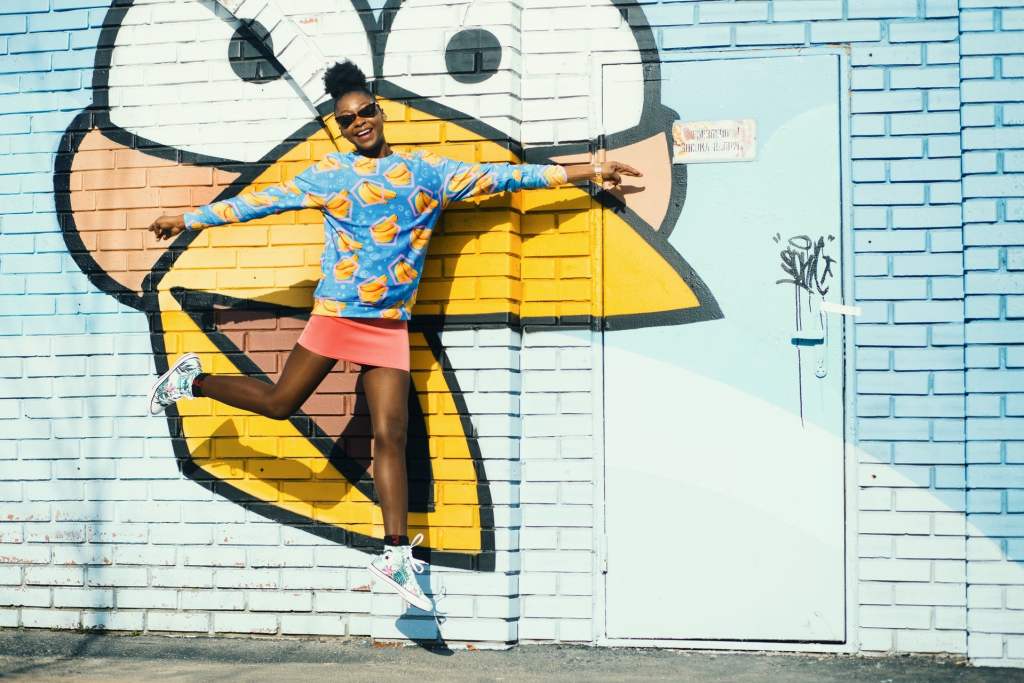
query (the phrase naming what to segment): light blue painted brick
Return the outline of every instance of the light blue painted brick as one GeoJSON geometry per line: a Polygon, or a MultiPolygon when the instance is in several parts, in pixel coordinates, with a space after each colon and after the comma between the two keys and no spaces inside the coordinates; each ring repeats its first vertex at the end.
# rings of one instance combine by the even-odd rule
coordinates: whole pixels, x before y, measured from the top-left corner
{"type": "Polygon", "coordinates": [[[888,22],[888,33],[889,41],[893,43],[945,41],[956,40],[959,35],[958,20],[927,20],[929,21],[906,22],[888,22]]]}
{"type": "Polygon", "coordinates": [[[835,21],[831,22],[816,22],[811,24],[810,39],[812,43],[836,43],[875,42],[881,40],[881,23],[876,21],[835,21]]]}
{"type": "Polygon", "coordinates": [[[774,21],[796,21],[815,20],[838,19],[842,17],[842,0],[777,0],[772,4],[774,21]]]}
{"type": "Polygon", "coordinates": [[[894,444],[894,454],[893,461],[898,464],[962,464],[964,460],[963,445],[945,444],[934,444],[908,443],[906,444],[894,444]]]}
{"type": "Polygon", "coordinates": [[[964,328],[964,324],[958,321],[954,324],[940,324],[932,325],[930,332],[931,342],[933,346],[961,346],[965,343],[964,328]]]}
{"type": "Polygon", "coordinates": [[[954,64],[958,63],[960,58],[959,42],[946,42],[944,43],[931,43],[925,44],[925,62],[930,65],[945,64],[954,64]]]}
{"type": "Polygon", "coordinates": [[[932,377],[933,391],[934,394],[961,394],[965,393],[965,372],[961,371],[938,371],[933,373],[932,377]]]}
{"type": "Polygon", "coordinates": [[[53,52],[53,70],[56,71],[68,69],[91,69],[96,58],[95,53],[91,50],[73,50],[66,52],[53,52]]]}
{"type": "Polygon", "coordinates": [[[962,347],[945,347],[943,348],[913,349],[894,349],[893,354],[893,362],[895,370],[962,370],[964,366],[962,347]]]}
{"type": "Polygon", "coordinates": [[[958,254],[897,254],[893,257],[893,274],[898,275],[958,275],[963,272],[962,256],[958,254]]]}
{"type": "Polygon", "coordinates": [[[0,34],[14,34],[25,33],[27,28],[27,21],[25,16],[20,16],[14,15],[12,16],[0,16],[0,34]]]}
{"type": "Polygon", "coordinates": [[[954,230],[931,230],[929,233],[929,250],[935,253],[942,252],[963,252],[963,247],[962,232],[958,229],[954,230]]]}
{"type": "MultiPolygon", "coordinates": [[[[886,70],[881,68],[860,68],[853,71],[851,75],[851,88],[854,90],[883,90],[885,87],[885,78],[886,70]]],[[[881,130],[884,132],[884,122],[881,130]]]]}
{"type": "Polygon", "coordinates": [[[1016,127],[1003,127],[1001,128],[967,128],[963,132],[964,149],[1000,149],[1024,147],[1024,130],[1016,127]]]}
{"type": "MultiPolygon", "coordinates": [[[[53,153],[58,149],[63,134],[53,133],[37,133],[32,135],[11,136],[11,152],[14,154],[37,153],[53,153]]],[[[52,211],[52,199],[50,206],[39,209],[43,211],[52,211]]],[[[28,198],[32,195],[24,195],[28,198]]]]}
{"type": "MultiPolygon", "coordinates": [[[[1012,394],[1005,397],[1006,411],[1006,415],[1013,416],[1024,416],[1024,395],[1020,394],[1012,394]]],[[[985,397],[995,399],[997,406],[1001,396],[997,395],[985,397]]],[[[998,408],[994,415],[999,416],[998,408]]]]}
{"type": "Polygon", "coordinates": [[[923,141],[919,138],[866,137],[852,139],[851,152],[853,159],[864,158],[915,158],[923,155],[923,141]]]}
{"type": "Polygon", "coordinates": [[[85,333],[85,316],[57,316],[48,316],[25,318],[23,332],[27,335],[56,335],[79,334],[85,333]]]}
{"type": "Polygon", "coordinates": [[[921,395],[928,395],[929,373],[925,372],[885,372],[863,371],[857,373],[857,394],[921,395]]]}
{"type": "Polygon", "coordinates": [[[0,263],[0,271],[7,273],[59,273],[62,269],[59,254],[26,255],[12,254],[5,255],[0,263]]]}
{"type": "Polygon", "coordinates": [[[890,415],[890,397],[881,395],[865,395],[857,397],[856,404],[856,414],[860,417],[885,417],[890,415]]]}
{"type": "MultiPolygon", "coordinates": [[[[959,277],[949,277],[945,278],[932,278],[931,283],[931,298],[936,299],[944,300],[951,299],[963,299],[965,294],[964,290],[963,279],[959,277]]],[[[958,254],[961,250],[956,250],[958,254]]]]}
{"type": "Polygon", "coordinates": [[[966,79],[991,78],[995,76],[995,59],[991,57],[967,57],[962,60],[960,66],[960,72],[961,78],[966,79]]]}
{"type": "Polygon", "coordinates": [[[890,359],[891,351],[887,349],[871,348],[856,348],[855,367],[859,370],[889,370],[891,367],[890,359]]]}
{"type": "Polygon", "coordinates": [[[963,187],[964,195],[968,197],[1014,197],[1024,195],[1024,174],[1003,174],[999,175],[976,175],[968,176],[963,179],[963,187]]]}
{"type": "Polygon", "coordinates": [[[960,78],[959,69],[954,66],[940,66],[936,67],[901,67],[889,69],[890,87],[895,89],[916,88],[954,88],[960,86],[960,78]]]}
{"type": "Polygon", "coordinates": [[[998,417],[1001,413],[1001,395],[995,394],[971,394],[966,397],[966,415],[969,417],[998,417]]]}
{"type": "Polygon", "coordinates": [[[990,31],[994,30],[995,24],[995,13],[991,10],[974,10],[972,11],[963,11],[960,15],[960,30],[964,32],[986,31],[990,31]]]}
{"type": "Polygon", "coordinates": [[[978,173],[994,173],[998,171],[998,156],[996,152],[991,151],[985,152],[973,152],[965,153],[962,160],[963,164],[963,170],[965,174],[978,173]]]}
{"type": "Polygon", "coordinates": [[[966,338],[969,343],[987,344],[1024,344],[1024,322],[993,322],[982,321],[966,323],[966,338]]]}
{"type": "Polygon", "coordinates": [[[905,300],[924,299],[928,298],[928,280],[924,278],[855,278],[855,291],[857,300],[905,300]]]}
{"type": "Polygon", "coordinates": [[[1004,204],[1005,218],[1008,221],[1024,221],[1024,200],[1015,198],[1011,198],[1006,200],[1004,204]]]}
{"type": "Polygon", "coordinates": [[[51,0],[54,11],[55,10],[77,9],[84,8],[105,8],[109,6],[109,0],[51,0]]]}
{"type": "Polygon", "coordinates": [[[30,15],[29,20],[29,30],[33,32],[64,31],[84,29],[89,27],[89,11],[68,11],[52,13],[30,15]]]}
{"type": "Polygon", "coordinates": [[[969,294],[1024,294],[1024,274],[1018,273],[984,272],[967,272],[966,277],[966,289],[969,294]]]}
{"type": "Polygon", "coordinates": [[[0,110],[9,113],[25,113],[38,112],[52,110],[54,106],[54,102],[53,97],[46,93],[18,93],[20,94],[0,95],[0,110]]]}
{"type": "Polygon", "coordinates": [[[962,97],[965,102],[1015,102],[1024,98],[1024,82],[1014,79],[1008,80],[973,80],[965,81],[962,85],[962,97]]]}
{"type": "MultiPolygon", "coordinates": [[[[70,46],[72,50],[83,49],[93,49],[97,46],[99,37],[101,32],[98,28],[87,30],[75,31],[71,36],[70,46]]],[[[92,18],[91,23],[96,27],[100,22],[92,18]]]]}
{"type": "Polygon", "coordinates": [[[76,90],[82,87],[81,74],[75,70],[57,73],[37,74],[21,76],[21,92],[46,92],[76,90]]]}
{"type": "Polygon", "coordinates": [[[853,45],[851,49],[851,63],[855,66],[910,65],[923,63],[922,48],[919,44],[905,44],[894,46],[866,45],[853,45]]]}
{"type": "Polygon", "coordinates": [[[13,54],[22,53],[45,52],[67,50],[70,44],[69,35],[65,33],[27,33],[27,34],[12,36],[8,41],[8,51],[13,54]]]}
{"type": "Polygon", "coordinates": [[[869,136],[884,135],[886,131],[886,116],[881,114],[875,115],[870,115],[860,114],[851,116],[851,134],[855,136],[869,136]]]}
{"type": "Polygon", "coordinates": [[[732,41],[731,30],[728,26],[698,26],[696,27],[666,28],[662,32],[662,46],[667,49],[679,48],[722,46],[730,45],[732,41]]]}
{"type": "Polygon", "coordinates": [[[656,4],[646,4],[642,7],[648,26],[660,26],[686,24],[691,24],[694,20],[695,9],[692,4],[674,3],[660,3],[656,4]]]}
{"type": "Polygon", "coordinates": [[[926,144],[927,156],[931,158],[950,157],[958,157],[961,155],[960,134],[955,135],[933,135],[926,138],[926,144]]]}
{"type": "Polygon", "coordinates": [[[929,439],[930,433],[928,420],[900,418],[859,418],[856,423],[857,439],[874,440],[924,441],[929,439]]]}
{"type": "Polygon", "coordinates": [[[802,24],[771,24],[767,25],[736,26],[736,45],[770,45],[805,44],[805,30],[802,24]]]}
{"type": "Polygon", "coordinates": [[[936,17],[956,17],[959,13],[959,9],[957,0],[925,0],[925,16],[929,18],[936,17]]]}
{"type": "Polygon", "coordinates": [[[1007,269],[1015,271],[1024,270],[1024,249],[1018,248],[1008,248],[1006,252],[1006,257],[1007,269]]]}
{"type": "Polygon", "coordinates": [[[981,319],[997,319],[1001,317],[1001,301],[1000,297],[994,296],[967,296],[965,302],[965,316],[968,320],[981,319]]]}
{"type": "Polygon", "coordinates": [[[1024,9],[1004,9],[1001,13],[1001,26],[1002,30],[1020,30],[1024,29],[1024,9]]]}
{"type": "Polygon", "coordinates": [[[1005,31],[997,33],[964,33],[960,38],[960,47],[963,55],[984,55],[988,54],[995,55],[1012,54],[1024,52],[1024,31],[1020,32],[1005,31]]]}
{"type": "Polygon", "coordinates": [[[1024,392],[1024,370],[1006,369],[999,370],[979,369],[969,369],[967,373],[967,387],[969,391],[983,393],[1024,392]]]}
{"type": "Polygon", "coordinates": [[[33,71],[49,71],[51,67],[51,58],[49,53],[37,53],[33,54],[26,54],[7,56],[2,60],[0,60],[0,73],[23,73],[33,71]]]}
{"type": "Polygon", "coordinates": [[[860,325],[855,326],[855,342],[857,346],[880,347],[923,347],[928,345],[928,327],[924,325],[860,325]]]}
{"type": "Polygon", "coordinates": [[[925,91],[926,105],[927,110],[935,112],[940,111],[951,111],[955,110],[958,114],[961,105],[960,92],[959,88],[951,88],[943,89],[933,89],[925,91]]]}
{"type": "Polygon", "coordinates": [[[1001,60],[1001,73],[1004,78],[1018,78],[1024,76],[1024,56],[1004,56],[1001,60]]]}
{"type": "Polygon", "coordinates": [[[1024,125],[1024,104],[1008,103],[1002,106],[1003,121],[1002,122],[1004,126],[1017,126],[1024,125]]]}
{"type": "Polygon", "coordinates": [[[888,214],[889,208],[882,206],[862,206],[854,208],[854,228],[859,229],[882,228],[888,227],[889,221],[888,214]]]}
{"type": "Polygon", "coordinates": [[[928,202],[932,204],[954,204],[961,205],[963,196],[961,182],[933,182],[928,185],[928,202]]]}
{"type": "Polygon", "coordinates": [[[24,276],[0,276],[0,295],[5,294],[21,294],[25,293],[25,280],[24,276]]]}
{"type": "Polygon", "coordinates": [[[700,23],[764,21],[768,18],[768,2],[747,1],[734,3],[722,2],[701,2],[698,7],[698,19],[700,23]]]}
{"type": "Polygon", "coordinates": [[[922,231],[894,231],[882,230],[878,231],[858,230],[854,234],[855,242],[855,252],[891,252],[924,251],[926,247],[926,233],[922,231]]]}
{"type": "Polygon", "coordinates": [[[0,134],[17,134],[28,133],[30,130],[28,118],[23,116],[0,116],[0,134]]]}
{"type": "Polygon", "coordinates": [[[923,92],[916,91],[855,92],[851,94],[851,111],[855,113],[920,111],[924,107],[923,92]]]}
{"type": "Polygon", "coordinates": [[[923,159],[919,160],[895,160],[890,162],[890,179],[894,181],[933,180],[952,180],[960,178],[960,164],[958,159],[923,159]]]}
{"type": "Polygon", "coordinates": [[[916,301],[912,302],[897,302],[893,304],[894,321],[898,323],[946,322],[959,321],[963,319],[963,304],[958,301],[916,301]]]}
{"type": "Polygon", "coordinates": [[[17,14],[33,12],[45,12],[49,10],[49,0],[18,0],[18,2],[0,4],[0,15],[7,14],[17,14]]]}
{"type": "Polygon", "coordinates": [[[866,160],[858,160],[853,162],[852,169],[852,177],[855,182],[883,182],[887,179],[887,165],[884,161],[866,160]]]}
{"type": "Polygon", "coordinates": [[[854,187],[853,199],[855,205],[883,205],[906,204],[922,204],[925,200],[925,186],[919,183],[892,183],[890,184],[862,184],[854,187]]]}
{"type": "Polygon", "coordinates": [[[1009,319],[1017,319],[1024,318],[1024,297],[1016,296],[1006,297],[1006,317],[1009,319]]]}
{"type": "Polygon", "coordinates": [[[1002,417],[998,418],[968,418],[967,423],[967,438],[971,440],[1024,440],[1024,419],[1018,418],[1002,417]]]}
{"type": "Polygon", "coordinates": [[[1024,151],[1008,151],[1003,152],[1003,170],[1007,172],[1020,172],[1024,171],[1024,151]]]}
{"type": "Polygon", "coordinates": [[[848,0],[848,17],[853,18],[902,18],[918,16],[918,8],[916,0],[848,0]]]}
{"type": "Polygon", "coordinates": [[[862,253],[858,255],[855,260],[854,267],[855,275],[859,276],[888,275],[888,266],[889,260],[887,255],[883,254],[862,253]]]}
{"type": "Polygon", "coordinates": [[[858,320],[858,324],[887,323],[889,319],[888,311],[889,303],[879,301],[875,302],[871,301],[859,302],[861,310],[861,314],[858,320]]]}
{"type": "Polygon", "coordinates": [[[898,417],[962,417],[964,413],[964,400],[962,396],[902,396],[894,398],[894,414],[898,417]]]}
{"type": "MultiPolygon", "coordinates": [[[[0,235],[0,245],[3,249],[3,254],[19,254],[32,253],[35,251],[33,237],[32,235],[0,235]]],[[[6,256],[0,254],[0,264],[6,256]]]]}
{"type": "Polygon", "coordinates": [[[974,223],[996,222],[998,218],[998,203],[994,200],[983,199],[965,200],[963,207],[963,215],[965,226],[965,243],[972,244],[992,244],[1001,243],[985,239],[984,231],[990,231],[999,236],[994,239],[1004,239],[1006,244],[1014,244],[1013,235],[1007,228],[1011,226],[1002,225],[994,226],[986,226],[968,225],[974,223]]]}

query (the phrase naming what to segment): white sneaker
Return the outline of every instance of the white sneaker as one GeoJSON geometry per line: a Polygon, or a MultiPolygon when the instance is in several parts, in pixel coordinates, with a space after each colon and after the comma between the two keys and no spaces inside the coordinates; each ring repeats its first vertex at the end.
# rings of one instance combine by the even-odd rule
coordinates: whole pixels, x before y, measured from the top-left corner
{"type": "Polygon", "coordinates": [[[408,602],[414,606],[425,611],[433,610],[433,601],[423,593],[414,575],[424,572],[425,563],[413,557],[411,549],[423,540],[422,534],[417,534],[408,546],[386,546],[381,555],[370,562],[368,569],[372,575],[381,580],[392,588],[408,602]]]}
{"type": "Polygon", "coordinates": [[[149,394],[149,411],[151,415],[158,415],[164,412],[166,407],[183,398],[194,398],[191,391],[193,378],[202,372],[200,361],[197,355],[193,353],[188,353],[177,360],[175,364],[154,383],[149,394]]]}

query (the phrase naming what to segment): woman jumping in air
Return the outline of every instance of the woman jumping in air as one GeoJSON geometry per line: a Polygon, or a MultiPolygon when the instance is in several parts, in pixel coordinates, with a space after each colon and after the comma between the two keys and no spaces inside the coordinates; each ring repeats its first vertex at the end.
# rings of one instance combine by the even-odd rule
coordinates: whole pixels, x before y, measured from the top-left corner
{"type": "Polygon", "coordinates": [[[157,415],[179,399],[202,396],[274,419],[288,419],[307,399],[341,358],[359,364],[373,430],[373,475],[383,513],[385,544],[382,554],[371,561],[367,569],[416,607],[429,611],[434,605],[422,592],[413,574],[423,572],[423,562],[412,557],[412,547],[423,538],[407,539],[408,494],[405,456],[411,357],[407,329],[433,228],[446,205],[475,195],[557,186],[568,182],[592,180],[607,189],[618,186],[622,175],[641,176],[637,170],[616,161],[571,166],[494,163],[467,164],[426,151],[393,152],[383,133],[384,116],[360,69],[349,61],[331,66],[324,78],[343,137],[356,147],[352,153],[333,152],[289,181],[208,205],[183,215],[159,217],[149,228],[162,241],[185,231],[246,221],[290,210],[317,208],[324,214],[325,247],[311,315],[276,384],[242,376],[204,374],[196,354],[185,354],[156,382],[150,392],[150,412],[157,415]]]}

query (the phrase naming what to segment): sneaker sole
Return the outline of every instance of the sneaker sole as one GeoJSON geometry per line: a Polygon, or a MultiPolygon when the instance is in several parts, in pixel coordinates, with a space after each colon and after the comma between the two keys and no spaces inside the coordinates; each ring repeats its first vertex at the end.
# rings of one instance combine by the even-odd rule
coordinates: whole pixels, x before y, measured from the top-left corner
{"type": "Polygon", "coordinates": [[[194,353],[188,353],[181,357],[159,378],[152,384],[149,394],[149,413],[154,416],[162,414],[165,410],[165,406],[157,406],[158,410],[154,411],[155,395],[157,387],[173,372],[185,361],[193,359],[198,360],[198,356],[194,353]]]}
{"type": "Polygon", "coordinates": [[[380,579],[396,590],[396,592],[412,605],[424,611],[433,611],[433,604],[429,598],[416,596],[410,592],[398,583],[376,568],[372,564],[367,566],[371,574],[380,579]]]}

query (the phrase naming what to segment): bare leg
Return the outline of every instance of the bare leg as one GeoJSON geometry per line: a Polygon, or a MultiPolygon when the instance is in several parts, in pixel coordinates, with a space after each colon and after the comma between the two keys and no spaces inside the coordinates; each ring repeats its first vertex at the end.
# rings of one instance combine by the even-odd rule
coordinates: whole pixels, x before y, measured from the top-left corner
{"type": "Polygon", "coordinates": [[[279,380],[275,385],[250,377],[226,375],[208,375],[203,379],[201,389],[202,395],[232,406],[260,414],[273,419],[283,420],[294,414],[315,390],[338,361],[322,356],[296,344],[286,361],[279,380]]]}
{"type": "Polygon", "coordinates": [[[408,488],[406,462],[406,453],[410,375],[408,371],[388,367],[365,366],[362,375],[364,391],[369,406],[373,432],[373,477],[382,507],[385,535],[407,535],[408,499],[408,488]]]}

